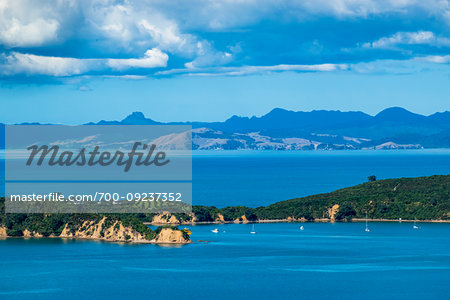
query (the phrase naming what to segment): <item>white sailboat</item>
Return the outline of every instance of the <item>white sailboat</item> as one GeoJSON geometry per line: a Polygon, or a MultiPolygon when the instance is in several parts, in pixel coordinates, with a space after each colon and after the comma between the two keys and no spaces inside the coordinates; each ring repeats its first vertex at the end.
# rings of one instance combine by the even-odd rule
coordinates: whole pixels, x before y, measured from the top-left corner
{"type": "Polygon", "coordinates": [[[414,222],[413,229],[418,229],[419,228],[416,224],[416,219],[415,217],[414,222]]]}
{"type": "Polygon", "coordinates": [[[253,225],[252,223],[252,231],[249,233],[254,234],[256,234],[255,227],[254,223],[253,225]]]}
{"type": "Polygon", "coordinates": [[[367,211],[366,214],[366,221],[365,230],[366,232],[370,232],[370,230],[368,226],[368,222],[367,211]]]}
{"type": "Polygon", "coordinates": [[[219,233],[219,232],[218,228],[216,228],[210,231],[213,233],[219,233]]]}

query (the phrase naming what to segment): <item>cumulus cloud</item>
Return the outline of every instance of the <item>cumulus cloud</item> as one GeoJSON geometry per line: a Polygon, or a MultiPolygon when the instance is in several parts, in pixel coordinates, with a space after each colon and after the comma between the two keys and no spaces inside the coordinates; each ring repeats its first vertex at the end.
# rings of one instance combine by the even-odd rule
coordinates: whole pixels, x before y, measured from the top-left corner
{"type": "Polygon", "coordinates": [[[14,52],[0,57],[0,74],[4,76],[25,75],[65,76],[79,75],[94,72],[101,72],[101,74],[110,74],[110,69],[122,71],[132,68],[142,68],[144,69],[162,67],[166,66],[168,58],[166,54],[155,48],[146,51],[144,58],[116,59],[83,59],[64,57],[60,57],[44,56],[14,52]]]}
{"type": "Polygon", "coordinates": [[[56,3],[53,1],[46,1],[18,0],[12,1],[4,0],[0,0],[0,43],[8,47],[33,47],[45,45],[57,41],[59,32],[61,25],[61,19],[65,17],[64,10],[70,10],[72,6],[70,2],[59,1],[56,3]]]}
{"type": "Polygon", "coordinates": [[[364,44],[363,47],[368,48],[392,48],[396,47],[400,45],[418,45],[443,46],[450,46],[450,38],[438,37],[431,31],[419,31],[417,32],[398,32],[393,35],[389,37],[384,37],[373,42],[364,44]]]}
{"type": "Polygon", "coordinates": [[[89,64],[87,60],[71,58],[58,57],[42,56],[30,54],[24,54],[16,52],[13,52],[8,55],[4,55],[1,59],[3,62],[0,66],[0,73],[4,75],[19,75],[17,74],[31,75],[67,76],[81,74],[89,69],[89,64]]]}
{"type": "Polygon", "coordinates": [[[65,77],[74,76],[118,76],[128,78],[173,74],[212,74],[241,75],[265,72],[280,72],[285,71],[306,72],[311,71],[322,72],[346,70],[371,70],[370,61],[403,59],[408,60],[418,56],[428,63],[447,63],[447,58],[443,54],[450,45],[450,35],[447,29],[450,24],[450,2],[446,0],[298,0],[220,0],[216,1],[204,0],[143,1],[137,0],[68,0],[64,1],[44,0],[0,0],[0,74],[2,78],[16,75],[65,77]]]}
{"type": "Polygon", "coordinates": [[[107,59],[107,65],[114,69],[121,70],[132,68],[141,68],[148,69],[146,68],[166,67],[168,59],[168,55],[157,48],[146,50],[144,58],[134,59],[135,58],[127,59],[107,59]]]}
{"type": "Polygon", "coordinates": [[[36,19],[31,22],[27,23],[21,23],[20,20],[14,19],[6,26],[3,26],[3,30],[0,31],[0,40],[7,45],[13,47],[21,47],[38,46],[44,44],[45,42],[52,41],[56,38],[56,35],[59,24],[56,20],[52,20],[36,19]]]}
{"type": "Polygon", "coordinates": [[[274,0],[225,0],[221,1],[199,0],[186,1],[182,0],[173,0],[171,5],[163,5],[164,1],[156,1],[153,5],[169,16],[180,19],[186,26],[197,28],[207,28],[213,30],[221,30],[246,26],[270,19],[276,19],[284,21],[295,19],[302,22],[323,17],[332,17],[342,19],[364,18],[397,14],[406,16],[421,11],[425,12],[428,16],[450,21],[450,6],[448,0],[429,0],[425,1],[417,0],[304,0],[274,0]]]}

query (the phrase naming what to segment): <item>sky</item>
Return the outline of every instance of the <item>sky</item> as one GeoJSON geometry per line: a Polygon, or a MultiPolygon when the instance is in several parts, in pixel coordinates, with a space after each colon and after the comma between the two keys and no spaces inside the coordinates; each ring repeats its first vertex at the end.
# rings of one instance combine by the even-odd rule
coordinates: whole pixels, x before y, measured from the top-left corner
{"type": "Polygon", "coordinates": [[[307,111],[318,109],[337,110],[360,110],[373,115],[387,107],[398,106],[426,115],[450,109],[450,0],[377,0],[301,0],[297,1],[277,0],[208,0],[138,1],[88,0],[64,1],[0,0],[0,122],[10,123],[31,122],[77,124],[93,121],[122,119],[132,111],[142,111],[146,116],[158,121],[222,121],[233,115],[249,116],[265,114],[275,107],[307,111]]]}

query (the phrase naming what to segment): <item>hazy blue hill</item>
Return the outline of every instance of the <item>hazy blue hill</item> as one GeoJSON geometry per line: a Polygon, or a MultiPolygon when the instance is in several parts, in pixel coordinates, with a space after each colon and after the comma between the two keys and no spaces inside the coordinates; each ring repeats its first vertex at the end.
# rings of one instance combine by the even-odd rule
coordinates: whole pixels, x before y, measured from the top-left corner
{"type": "Polygon", "coordinates": [[[427,123],[429,119],[425,116],[418,114],[413,113],[403,108],[399,107],[392,107],[384,110],[377,114],[374,118],[374,122],[387,122],[401,124],[409,124],[413,125],[418,124],[423,124],[427,123]]]}
{"type": "Polygon", "coordinates": [[[370,121],[371,116],[361,112],[351,112],[331,111],[319,110],[308,112],[297,111],[297,112],[277,108],[262,117],[254,117],[250,118],[234,116],[218,126],[217,129],[231,131],[235,131],[239,130],[244,131],[277,129],[295,129],[299,128],[306,129],[324,129],[348,127],[355,126],[359,126],[370,121]]]}
{"type": "MultiPolygon", "coordinates": [[[[194,149],[276,149],[281,150],[298,149],[351,149],[374,148],[386,149],[397,148],[450,148],[450,111],[437,113],[427,116],[414,113],[400,107],[390,107],[373,116],[357,111],[344,112],[338,111],[317,110],[309,112],[294,111],[277,108],[262,116],[244,117],[235,115],[223,122],[179,122],[161,123],[146,117],[142,112],[134,112],[121,120],[91,122],[86,125],[156,125],[160,124],[183,125],[190,125],[194,128],[206,128],[210,130],[194,134],[194,138],[208,139],[210,140],[197,145],[194,149]],[[296,144],[286,144],[286,138],[298,138],[296,144]],[[257,138],[250,136],[255,132],[261,135],[257,138]]],[[[1,129],[0,137],[5,135],[1,129]]],[[[39,123],[26,123],[36,125],[39,123]]]]}
{"type": "Polygon", "coordinates": [[[291,129],[332,130],[358,128],[369,128],[374,126],[379,128],[387,126],[434,127],[440,128],[450,126],[450,113],[437,113],[429,117],[413,113],[405,109],[398,107],[392,107],[382,111],[375,116],[371,116],[362,112],[349,112],[318,110],[307,112],[300,111],[296,112],[277,108],[262,117],[254,117],[250,118],[234,116],[223,123],[219,123],[218,129],[233,131],[240,130],[257,130],[280,129],[291,129]]]}
{"type": "Polygon", "coordinates": [[[437,123],[450,124],[450,111],[447,111],[443,112],[438,112],[431,115],[428,118],[433,121],[437,123]]]}
{"type": "Polygon", "coordinates": [[[127,116],[126,118],[121,121],[108,121],[102,120],[97,123],[92,122],[85,125],[152,125],[163,124],[150,119],[145,117],[143,113],[141,112],[133,112],[133,113],[127,116]]]}

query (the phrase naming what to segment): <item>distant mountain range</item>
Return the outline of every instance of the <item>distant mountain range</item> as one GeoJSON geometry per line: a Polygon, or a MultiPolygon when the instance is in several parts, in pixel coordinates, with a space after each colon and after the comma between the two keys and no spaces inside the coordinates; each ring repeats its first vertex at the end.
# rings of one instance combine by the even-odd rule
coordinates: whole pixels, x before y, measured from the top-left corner
{"type": "Polygon", "coordinates": [[[437,113],[427,116],[413,113],[399,107],[393,107],[383,110],[374,117],[359,111],[352,112],[330,111],[321,110],[308,112],[298,112],[275,108],[266,115],[259,117],[245,117],[233,116],[224,122],[181,122],[161,123],[145,117],[142,112],[134,112],[121,121],[103,121],[87,124],[106,125],[137,125],[178,124],[189,125],[193,126],[193,149],[262,149],[285,150],[380,149],[450,148],[450,111],[437,113]]]}
{"type": "Polygon", "coordinates": [[[349,112],[319,110],[310,112],[292,111],[276,108],[265,115],[260,117],[244,117],[234,116],[223,122],[174,122],[166,123],[158,122],[146,117],[140,112],[134,112],[120,121],[101,121],[96,123],[92,122],[85,125],[191,125],[193,129],[192,135],[193,149],[232,150],[236,149],[307,150],[360,149],[408,149],[431,148],[450,148],[450,111],[435,113],[429,116],[419,115],[399,107],[393,107],[384,110],[374,116],[359,111],[349,112]]]}

